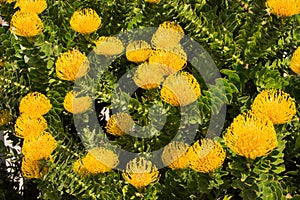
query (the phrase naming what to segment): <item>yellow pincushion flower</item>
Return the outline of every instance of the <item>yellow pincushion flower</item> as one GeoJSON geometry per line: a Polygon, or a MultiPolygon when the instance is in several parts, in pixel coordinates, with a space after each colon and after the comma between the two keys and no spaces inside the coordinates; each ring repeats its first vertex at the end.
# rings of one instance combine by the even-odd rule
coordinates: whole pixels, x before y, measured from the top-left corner
{"type": "Polygon", "coordinates": [[[277,141],[276,132],[272,122],[268,118],[258,113],[249,112],[251,113],[246,113],[238,115],[233,121],[233,122],[228,129],[224,137],[224,140],[226,144],[232,151],[241,156],[248,158],[254,159],[258,157],[264,156],[270,153],[277,145],[277,141]]]}
{"type": "Polygon", "coordinates": [[[187,156],[189,159],[190,168],[199,172],[206,173],[212,172],[222,165],[226,157],[226,154],[220,143],[217,142],[211,139],[205,139],[201,140],[201,144],[199,144],[199,140],[191,146],[188,151],[187,156]]]}
{"type": "Polygon", "coordinates": [[[145,0],[145,2],[147,2],[157,4],[161,1],[159,0],[145,0]]]}
{"type": "Polygon", "coordinates": [[[155,33],[153,34],[151,42],[153,46],[153,47],[158,48],[162,48],[162,49],[174,46],[178,46],[180,41],[183,37],[184,36],[184,32],[181,26],[174,22],[167,21],[159,25],[159,27],[155,33]]]}
{"type": "Polygon", "coordinates": [[[50,133],[44,132],[44,133],[36,137],[25,139],[22,149],[22,152],[24,156],[30,159],[37,160],[46,159],[50,158],[51,155],[54,150],[55,150],[57,146],[57,142],[56,141],[50,133]]]}
{"type": "Polygon", "coordinates": [[[16,136],[27,139],[34,137],[36,137],[40,135],[44,132],[47,127],[47,122],[42,116],[37,118],[34,118],[27,114],[23,114],[17,118],[15,126],[15,132],[16,136]]]}
{"type": "Polygon", "coordinates": [[[79,96],[79,94],[78,93],[74,91],[71,91],[67,93],[64,99],[64,104],[63,102],[64,107],[67,111],[71,113],[76,114],[82,113],[86,111],[91,107],[92,103],[92,101],[90,97],[88,96],[79,96]]]}
{"type": "Polygon", "coordinates": [[[260,113],[266,117],[268,117],[273,123],[274,124],[283,124],[292,120],[296,113],[296,106],[294,101],[290,96],[290,95],[280,90],[264,90],[264,91],[257,95],[251,107],[252,111],[256,113],[260,113]]]}
{"type": "Polygon", "coordinates": [[[87,155],[82,159],[83,168],[85,169],[87,173],[93,174],[104,173],[110,171],[115,167],[118,165],[119,161],[118,156],[112,151],[108,149],[106,149],[102,147],[101,147],[90,149],[87,155]]]}
{"type": "Polygon", "coordinates": [[[1,110],[0,113],[0,126],[4,126],[8,124],[12,119],[12,117],[9,111],[7,110],[1,110]]]}
{"type": "Polygon", "coordinates": [[[300,47],[298,47],[296,51],[295,51],[291,60],[290,66],[291,70],[295,72],[296,74],[300,74],[300,47]]]}
{"type": "Polygon", "coordinates": [[[137,63],[140,63],[145,61],[149,58],[151,51],[151,47],[146,41],[142,40],[138,40],[131,42],[127,45],[126,50],[126,58],[130,61],[137,63]]]}
{"type": "Polygon", "coordinates": [[[159,26],[159,28],[165,28],[163,29],[173,30],[179,33],[183,36],[184,32],[184,31],[180,25],[175,22],[171,21],[166,21],[162,23],[159,26]]]}
{"type": "Polygon", "coordinates": [[[89,8],[84,8],[86,9],[79,10],[74,12],[70,20],[70,22],[71,28],[77,32],[84,34],[89,34],[97,30],[101,25],[101,20],[97,13],[93,9],[89,8]]]}
{"type": "Polygon", "coordinates": [[[137,189],[145,187],[151,183],[156,182],[159,178],[159,172],[156,167],[157,166],[153,165],[151,161],[144,159],[146,158],[140,157],[142,158],[136,158],[128,162],[126,167],[126,171],[122,174],[123,178],[137,189]]]}
{"type": "Polygon", "coordinates": [[[289,17],[298,14],[300,11],[300,1],[298,0],[267,0],[266,4],[267,6],[270,10],[270,12],[278,16],[283,17],[289,17]]]}
{"type": "Polygon", "coordinates": [[[138,66],[137,70],[135,71],[133,79],[135,83],[137,86],[147,90],[153,89],[159,87],[161,83],[164,79],[165,74],[166,76],[166,68],[168,67],[155,63],[148,63],[146,62],[138,66]]]}
{"type": "Polygon", "coordinates": [[[10,27],[10,31],[14,34],[18,35],[19,36],[28,37],[35,36],[41,33],[44,27],[42,22],[38,15],[36,13],[32,12],[16,11],[11,20],[10,27]]]}
{"type": "Polygon", "coordinates": [[[85,175],[87,172],[83,165],[82,160],[83,159],[80,159],[76,160],[73,166],[73,170],[76,174],[85,175]]]}
{"type": "Polygon", "coordinates": [[[57,77],[63,80],[72,81],[76,80],[76,79],[85,76],[89,69],[89,63],[87,57],[77,49],[73,49],[73,50],[66,52],[60,54],[55,64],[56,66],[56,71],[57,77]]]}
{"type": "Polygon", "coordinates": [[[17,0],[15,7],[19,7],[21,11],[32,12],[37,13],[35,14],[39,14],[41,13],[47,8],[47,4],[46,0],[17,0]]]}
{"type": "Polygon", "coordinates": [[[149,62],[150,64],[155,63],[167,66],[170,68],[165,68],[167,69],[166,74],[171,74],[180,70],[184,68],[187,62],[187,56],[186,54],[180,46],[178,46],[174,47],[161,49],[152,50],[152,51],[149,58],[149,62]]]}
{"type": "Polygon", "coordinates": [[[95,42],[96,46],[94,50],[96,54],[108,56],[118,55],[122,53],[124,49],[124,46],[122,42],[119,38],[115,37],[108,37],[102,36],[95,42]]]}
{"type": "Polygon", "coordinates": [[[49,99],[43,94],[42,94],[38,92],[31,92],[21,99],[20,106],[19,104],[19,109],[22,114],[26,114],[31,116],[32,117],[39,117],[48,113],[52,106],[49,99]]]}
{"type": "Polygon", "coordinates": [[[165,145],[162,155],[162,160],[164,164],[165,165],[174,170],[175,169],[182,169],[188,166],[189,162],[189,160],[186,154],[188,149],[189,145],[183,142],[173,141],[166,146],[165,145]]]}
{"type": "Polygon", "coordinates": [[[184,106],[189,104],[197,100],[201,93],[199,84],[193,75],[192,75],[187,72],[183,72],[174,74],[168,76],[166,80],[164,82],[162,88],[160,92],[162,100],[174,106],[184,106]]]}
{"type": "Polygon", "coordinates": [[[26,178],[30,179],[34,178],[39,179],[43,177],[48,171],[48,168],[44,166],[42,166],[41,162],[38,160],[31,159],[25,158],[23,158],[22,163],[21,169],[23,177],[26,178]]]}
{"type": "Polygon", "coordinates": [[[5,67],[5,62],[1,60],[0,61],[0,67],[4,67],[3,68],[5,67]]]}
{"type": "Polygon", "coordinates": [[[133,126],[134,124],[134,122],[130,115],[126,113],[115,113],[117,114],[113,114],[109,119],[106,125],[106,131],[111,134],[117,136],[121,136],[129,132],[133,126]]]}

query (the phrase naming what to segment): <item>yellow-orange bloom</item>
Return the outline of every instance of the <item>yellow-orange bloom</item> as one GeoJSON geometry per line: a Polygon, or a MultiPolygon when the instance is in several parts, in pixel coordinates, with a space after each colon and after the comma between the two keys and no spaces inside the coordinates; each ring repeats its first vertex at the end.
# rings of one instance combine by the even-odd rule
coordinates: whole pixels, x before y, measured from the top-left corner
{"type": "Polygon", "coordinates": [[[89,63],[87,57],[77,49],[74,49],[60,54],[55,64],[56,66],[56,71],[57,77],[63,80],[72,81],[76,80],[76,79],[85,76],[89,69],[89,63]]]}
{"type": "Polygon", "coordinates": [[[145,0],[145,2],[147,2],[157,4],[161,1],[159,0],[145,0]]]}
{"type": "Polygon", "coordinates": [[[174,74],[168,76],[164,83],[160,92],[162,100],[174,106],[184,106],[189,104],[197,100],[201,93],[199,84],[193,75],[192,75],[187,72],[183,72],[174,74]]]}
{"type": "Polygon", "coordinates": [[[43,177],[48,171],[48,169],[46,166],[42,166],[41,162],[37,160],[25,158],[23,158],[22,163],[21,169],[23,177],[26,178],[30,179],[34,178],[39,179],[43,177]]]}
{"type": "Polygon", "coordinates": [[[77,174],[81,175],[85,175],[87,172],[83,165],[82,160],[83,159],[79,159],[77,160],[76,160],[73,166],[73,171],[77,174]]]}
{"type": "Polygon", "coordinates": [[[0,60],[0,67],[3,67],[4,69],[5,65],[5,61],[0,60]]]}
{"type": "Polygon", "coordinates": [[[147,90],[153,89],[159,87],[161,83],[164,79],[164,77],[166,74],[167,67],[160,64],[154,63],[148,63],[146,62],[138,66],[137,70],[135,71],[133,79],[134,81],[137,86],[147,90]]]}
{"type": "Polygon", "coordinates": [[[31,116],[32,117],[39,117],[48,113],[52,106],[49,99],[43,94],[42,94],[38,92],[31,92],[21,99],[20,106],[19,104],[19,109],[22,114],[26,114],[31,116]]]}
{"type": "Polygon", "coordinates": [[[89,34],[97,30],[101,25],[101,20],[97,13],[93,9],[89,8],[84,8],[86,9],[79,10],[74,12],[70,20],[70,24],[72,29],[80,33],[85,34],[89,34]]]}
{"type": "Polygon", "coordinates": [[[296,51],[293,54],[293,56],[291,60],[290,66],[291,70],[295,72],[296,74],[300,74],[300,47],[298,47],[296,51]]]}
{"type": "Polygon", "coordinates": [[[266,117],[268,117],[273,123],[274,124],[283,124],[292,120],[296,113],[296,106],[294,101],[290,96],[290,95],[280,90],[264,90],[264,91],[257,95],[251,107],[252,111],[256,113],[260,113],[266,117]]]}
{"type": "Polygon", "coordinates": [[[19,7],[21,11],[29,12],[33,12],[37,14],[39,14],[43,12],[47,7],[47,3],[46,0],[17,0],[15,7],[19,7]]]}
{"type": "Polygon", "coordinates": [[[151,47],[146,41],[142,40],[138,40],[131,42],[127,45],[126,50],[126,58],[130,61],[137,63],[140,63],[145,61],[149,58],[151,51],[151,47]]]}
{"type": "Polygon", "coordinates": [[[153,34],[151,42],[153,46],[153,47],[158,48],[162,48],[162,49],[174,46],[178,46],[180,41],[183,37],[184,36],[184,32],[181,26],[175,22],[167,21],[159,25],[159,27],[155,33],[153,34]]]}
{"type": "Polygon", "coordinates": [[[276,132],[272,122],[266,117],[258,113],[249,112],[251,113],[246,113],[238,115],[233,121],[233,122],[228,129],[224,137],[224,140],[226,144],[232,151],[241,156],[248,158],[254,159],[258,157],[264,156],[270,153],[277,145],[277,141],[276,132]]]}
{"type": "Polygon", "coordinates": [[[1,110],[0,113],[0,126],[3,126],[8,124],[12,119],[12,117],[9,111],[7,110],[1,110]]]}
{"type": "Polygon", "coordinates": [[[145,187],[151,183],[156,182],[159,178],[159,172],[156,167],[157,166],[153,165],[151,161],[144,159],[146,158],[140,157],[142,158],[136,158],[128,162],[126,167],[126,171],[122,174],[123,178],[137,189],[145,187]]]}
{"type": "Polygon", "coordinates": [[[36,13],[32,12],[16,11],[11,20],[10,27],[10,31],[14,34],[18,35],[19,36],[28,37],[35,36],[41,33],[44,27],[42,22],[38,15],[36,13]]]}
{"type": "Polygon", "coordinates": [[[169,68],[166,68],[166,74],[171,74],[178,71],[182,69],[186,66],[187,60],[187,56],[186,54],[180,46],[175,46],[177,47],[173,47],[161,49],[152,50],[152,51],[149,58],[149,63],[152,64],[152,63],[156,63],[167,66],[169,68]]]}
{"type": "Polygon", "coordinates": [[[189,163],[189,160],[186,153],[188,153],[187,152],[189,145],[183,142],[173,141],[166,146],[165,145],[162,155],[162,160],[164,164],[165,165],[174,170],[177,169],[182,169],[187,167],[189,163]]]}
{"type": "Polygon", "coordinates": [[[165,28],[163,29],[173,30],[177,32],[182,35],[184,34],[184,31],[180,25],[175,22],[171,21],[166,21],[162,23],[159,26],[159,28],[165,28]]]}
{"type": "Polygon", "coordinates": [[[122,42],[119,38],[115,37],[108,37],[102,36],[95,42],[96,46],[94,50],[96,54],[108,56],[118,55],[122,53],[124,49],[124,46],[122,42]]]}
{"type": "Polygon", "coordinates": [[[15,126],[15,132],[16,136],[27,139],[34,137],[36,137],[40,135],[44,132],[47,127],[47,121],[41,116],[37,118],[34,118],[27,114],[23,114],[17,118],[15,126]]]}
{"type": "Polygon", "coordinates": [[[191,146],[188,151],[187,156],[189,159],[190,168],[199,172],[206,173],[214,171],[222,165],[226,157],[226,154],[220,143],[217,142],[211,139],[205,139],[201,140],[201,144],[199,144],[199,140],[191,146]]]}
{"type": "Polygon", "coordinates": [[[25,139],[22,149],[22,151],[23,155],[29,159],[36,160],[46,159],[50,158],[50,157],[52,153],[56,148],[57,147],[57,143],[56,141],[50,133],[44,132],[44,133],[36,137],[25,139]]]}
{"type": "Polygon", "coordinates": [[[129,132],[133,126],[134,124],[134,122],[130,115],[126,113],[115,113],[117,114],[113,114],[109,119],[106,125],[106,131],[111,134],[117,136],[121,136],[129,132]]]}
{"type": "Polygon", "coordinates": [[[267,6],[270,10],[270,12],[281,17],[289,17],[298,14],[300,11],[300,1],[298,0],[267,0],[266,4],[267,6]]]}
{"type": "Polygon", "coordinates": [[[110,171],[115,167],[118,165],[119,161],[118,156],[112,151],[108,149],[106,149],[102,147],[101,147],[90,149],[87,155],[82,159],[83,169],[85,169],[87,173],[93,174],[104,173],[110,171]]]}
{"type": "Polygon", "coordinates": [[[64,99],[64,104],[63,102],[64,107],[67,111],[71,113],[76,114],[82,113],[86,111],[91,107],[92,103],[92,101],[90,97],[88,96],[79,96],[79,94],[78,93],[74,91],[71,91],[67,93],[64,99]]]}

